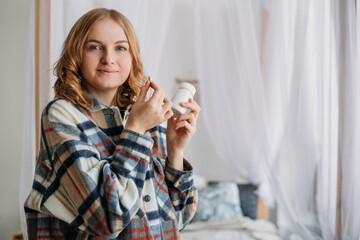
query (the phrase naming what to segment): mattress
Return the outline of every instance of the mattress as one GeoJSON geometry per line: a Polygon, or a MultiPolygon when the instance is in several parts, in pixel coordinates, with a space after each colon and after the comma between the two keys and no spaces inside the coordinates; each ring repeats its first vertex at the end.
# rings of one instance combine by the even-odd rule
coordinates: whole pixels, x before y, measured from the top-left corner
{"type": "Polygon", "coordinates": [[[233,240],[237,239],[246,240],[279,240],[281,239],[276,227],[273,223],[260,219],[254,220],[247,217],[243,217],[242,219],[233,220],[229,221],[207,222],[200,222],[190,223],[181,233],[181,239],[184,240],[233,240]]]}

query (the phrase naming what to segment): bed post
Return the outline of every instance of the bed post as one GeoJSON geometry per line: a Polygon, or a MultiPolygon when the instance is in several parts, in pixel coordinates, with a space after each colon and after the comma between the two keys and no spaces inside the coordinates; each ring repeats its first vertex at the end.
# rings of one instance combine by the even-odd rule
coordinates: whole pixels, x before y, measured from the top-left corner
{"type": "Polygon", "coordinates": [[[263,203],[260,197],[258,195],[257,200],[257,218],[265,220],[269,220],[269,207],[263,203]]]}

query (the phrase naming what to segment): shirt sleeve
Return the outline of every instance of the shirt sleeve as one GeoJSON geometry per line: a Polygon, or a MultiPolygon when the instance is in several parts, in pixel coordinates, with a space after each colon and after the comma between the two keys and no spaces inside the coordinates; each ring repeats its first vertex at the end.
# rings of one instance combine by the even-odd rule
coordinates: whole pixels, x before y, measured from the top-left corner
{"type": "Polygon", "coordinates": [[[82,122],[78,120],[81,115],[75,108],[71,111],[60,104],[54,103],[51,107],[45,110],[42,117],[42,130],[41,149],[35,174],[35,178],[32,192],[26,202],[25,206],[56,217],[92,235],[101,237],[114,238],[124,229],[139,210],[141,197],[153,141],[150,137],[125,129],[121,133],[119,142],[113,154],[107,159],[101,159],[100,154],[88,138],[93,129],[89,126],[90,122],[82,122]]]}
{"type": "Polygon", "coordinates": [[[197,191],[194,186],[194,175],[192,167],[188,161],[184,159],[184,171],[181,171],[174,168],[166,162],[165,165],[165,176],[167,184],[169,191],[170,198],[172,202],[175,209],[178,225],[180,231],[188,224],[194,215],[197,207],[198,197],[197,191]]]}

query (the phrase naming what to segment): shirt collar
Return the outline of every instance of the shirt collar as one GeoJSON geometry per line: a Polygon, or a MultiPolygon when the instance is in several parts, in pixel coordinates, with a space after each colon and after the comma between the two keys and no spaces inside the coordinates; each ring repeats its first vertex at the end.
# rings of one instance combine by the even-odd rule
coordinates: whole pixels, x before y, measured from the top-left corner
{"type": "Polygon", "coordinates": [[[94,106],[90,107],[85,106],[84,109],[87,111],[93,112],[101,110],[107,108],[109,108],[109,106],[107,106],[99,101],[96,97],[91,94],[84,89],[83,90],[88,97],[93,101],[93,105],[94,106]]]}
{"type": "MultiPolygon", "coordinates": [[[[91,107],[84,106],[84,109],[87,111],[91,112],[95,112],[103,109],[116,107],[117,108],[116,106],[108,106],[102,103],[94,96],[88,92],[84,89],[83,90],[88,97],[93,101],[93,106],[91,107]]],[[[125,108],[127,113],[128,112],[129,112],[132,106],[132,104],[130,104],[125,108]]]]}

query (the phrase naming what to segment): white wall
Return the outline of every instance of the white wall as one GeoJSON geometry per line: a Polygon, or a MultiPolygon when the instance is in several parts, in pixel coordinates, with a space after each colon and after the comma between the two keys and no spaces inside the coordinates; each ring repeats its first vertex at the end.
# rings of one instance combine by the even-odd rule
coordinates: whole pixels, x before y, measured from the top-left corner
{"type": "Polygon", "coordinates": [[[0,3],[0,89],[0,111],[2,114],[0,128],[0,152],[1,156],[0,179],[0,239],[7,240],[20,229],[18,198],[20,172],[22,131],[23,121],[23,117],[25,74],[25,68],[27,52],[27,35],[29,16],[29,1],[25,0],[1,0],[0,3]]]}

